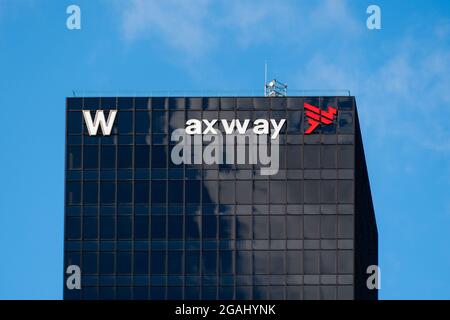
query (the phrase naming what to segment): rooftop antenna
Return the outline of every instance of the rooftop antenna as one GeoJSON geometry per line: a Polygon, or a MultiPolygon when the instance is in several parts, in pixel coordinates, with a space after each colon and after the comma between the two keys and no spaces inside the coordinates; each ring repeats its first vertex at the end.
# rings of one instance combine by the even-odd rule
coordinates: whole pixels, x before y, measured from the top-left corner
{"type": "Polygon", "coordinates": [[[268,70],[267,63],[267,59],[265,62],[265,66],[264,81],[264,96],[267,96],[267,74],[268,70]]]}
{"type": "Polygon", "coordinates": [[[267,61],[265,61],[265,75],[264,96],[267,97],[283,97],[287,95],[287,84],[281,82],[275,79],[275,78],[269,82],[267,82],[268,66],[267,61]]]}

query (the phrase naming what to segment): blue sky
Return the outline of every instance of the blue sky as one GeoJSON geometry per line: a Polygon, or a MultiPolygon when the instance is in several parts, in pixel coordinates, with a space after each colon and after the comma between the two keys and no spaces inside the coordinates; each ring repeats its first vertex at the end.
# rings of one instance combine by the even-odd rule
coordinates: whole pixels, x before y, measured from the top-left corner
{"type": "Polygon", "coordinates": [[[269,75],[287,82],[290,89],[350,89],[358,103],[380,239],[379,253],[382,276],[380,299],[450,299],[450,104],[450,2],[445,0],[345,1],[184,1],[102,1],[0,0],[0,169],[0,298],[60,299],[62,295],[64,144],[64,99],[74,91],[94,91],[100,94],[146,92],[153,90],[262,90],[265,59],[269,64],[269,75]],[[370,3],[380,5],[382,17],[382,30],[368,30],[366,9],[370,3]],[[81,30],[68,30],[66,9],[72,3],[81,7],[81,30]]]}

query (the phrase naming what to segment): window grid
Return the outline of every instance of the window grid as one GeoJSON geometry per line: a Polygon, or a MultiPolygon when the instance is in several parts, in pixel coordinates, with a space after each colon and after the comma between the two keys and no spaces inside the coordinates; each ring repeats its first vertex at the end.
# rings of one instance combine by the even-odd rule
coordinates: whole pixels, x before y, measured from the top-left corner
{"type": "MultiPolygon", "coordinates": [[[[201,165],[199,169],[201,174],[199,195],[200,199],[198,205],[201,213],[198,225],[199,239],[199,244],[200,260],[198,265],[199,269],[199,276],[201,280],[205,274],[204,269],[203,256],[202,252],[207,252],[211,250],[204,248],[205,241],[210,241],[203,238],[203,217],[205,213],[205,204],[203,199],[205,190],[205,181],[212,181],[216,183],[218,188],[217,196],[220,198],[221,192],[221,182],[228,181],[220,178],[221,169],[218,169],[219,177],[215,180],[211,180],[205,179],[204,171],[211,168],[206,165],[201,165]]],[[[259,252],[262,250],[254,247],[255,243],[253,229],[255,228],[253,220],[251,225],[252,239],[253,245],[247,251],[237,247],[242,244],[242,240],[237,238],[237,221],[240,216],[233,212],[232,215],[232,230],[233,234],[229,241],[234,243],[231,250],[232,254],[233,286],[233,298],[237,298],[238,294],[238,290],[242,285],[237,281],[238,267],[238,252],[259,252]]],[[[93,171],[96,171],[97,193],[96,213],[97,223],[97,248],[96,252],[97,266],[97,274],[100,274],[101,260],[100,262],[101,244],[106,241],[101,240],[101,211],[103,206],[100,202],[102,189],[102,172],[104,171],[101,165],[102,157],[102,150],[100,146],[103,145],[103,138],[99,138],[97,153],[97,168],[93,171]]],[[[268,253],[268,261],[279,252],[283,252],[284,261],[282,266],[284,271],[284,281],[280,282],[276,285],[268,285],[268,287],[275,287],[279,290],[278,286],[284,287],[282,296],[289,297],[288,288],[295,285],[287,281],[288,265],[286,258],[287,254],[290,250],[287,246],[289,240],[285,239],[282,249],[270,249],[270,246],[274,240],[272,236],[272,227],[270,223],[273,217],[280,216],[269,209],[267,213],[268,225],[268,239],[269,247],[265,249],[268,253]]],[[[85,181],[92,181],[90,180],[85,180],[84,157],[83,152],[84,146],[88,145],[85,129],[83,127],[83,134],[81,134],[81,169],[77,170],[67,169],[67,172],[72,172],[79,171],[81,184],[80,197],[81,214],[80,219],[80,253],[80,264],[83,265],[83,258],[85,250],[84,244],[85,242],[84,232],[84,219],[85,215],[84,210],[86,206],[85,199],[83,198],[85,181]]],[[[117,252],[118,246],[123,240],[119,239],[119,227],[118,223],[119,213],[119,208],[123,206],[118,203],[119,196],[117,187],[119,182],[124,181],[119,176],[123,169],[120,169],[118,165],[119,161],[119,151],[120,135],[116,132],[111,140],[118,140],[113,144],[116,157],[114,171],[115,175],[114,180],[115,186],[114,216],[115,234],[113,251],[117,252]]],[[[151,233],[152,229],[152,216],[154,216],[152,198],[152,181],[165,181],[165,207],[169,209],[169,175],[170,169],[168,153],[171,151],[168,147],[165,159],[166,163],[164,168],[165,174],[164,179],[154,178],[152,174],[147,181],[148,185],[148,208],[149,212],[148,227],[148,242],[150,247],[153,241],[151,233]]],[[[276,177],[270,177],[267,179],[262,179],[254,176],[256,166],[252,165],[250,169],[254,173],[249,180],[231,180],[234,190],[234,203],[224,203],[232,206],[234,210],[241,205],[236,203],[238,196],[238,189],[236,186],[236,181],[246,181],[253,182],[264,181],[267,183],[266,204],[268,207],[272,192],[271,194],[272,181],[283,181],[286,189],[288,181],[300,181],[304,186],[303,177],[299,178],[291,178],[286,174],[276,177]]],[[[131,183],[131,203],[128,204],[132,210],[131,219],[131,239],[127,240],[131,242],[131,278],[133,279],[138,276],[135,273],[135,254],[136,250],[135,243],[135,220],[136,216],[135,209],[137,205],[134,201],[136,196],[135,183],[131,183]]],[[[131,134],[125,136],[131,136],[131,144],[132,155],[131,181],[137,181],[135,164],[136,150],[137,143],[135,129],[136,117],[138,113],[135,103],[135,99],[133,99],[133,105],[131,109],[132,115],[132,127],[131,134]]],[[[185,288],[189,286],[186,282],[187,273],[186,272],[186,252],[193,251],[188,248],[189,241],[186,235],[186,218],[190,216],[183,214],[183,218],[182,239],[183,243],[182,252],[182,262],[181,287],[185,288]]],[[[212,251],[215,253],[215,294],[217,298],[222,287],[220,277],[221,265],[221,253],[228,251],[217,248],[212,251]]],[[[305,136],[299,144],[294,146],[316,145],[320,147],[334,144],[327,144],[325,134],[317,134],[319,141],[305,136]]],[[[215,219],[216,229],[215,242],[219,243],[221,239],[222,226],[220,217],[228,215],[219,213],[215,219]]],[[[165,237],[163,240],[165,243],[164,247],[168,248],[170,240],[169,237],[169,211],[166,209],[164,214],[166,223],[165,228],[165,237]]],[[[320,185],[321,177],[321,173],[324,169],[321,164],[319,167],[319,176],[313,171],[307,173],[312,175],[312,180],[318,180],[320,185]]],[[[313,242],[310,243],[314,249],[309,249],[304,247],[305,241],[309,240],[303,238],[303,248],[298,250],[302,252],[313,250],[321,251],[320,247],[314,247],[315,243],[313,242]]],[[[117,253],[114,259],[115,263],[114,267],[115,273],[115,284],[117,285],[119,277],[118,272],[117,253]]],[[[165,274],[169,276],[169,255],[166,253],[164,266],[165,274]]],[[[182,167],[183,178],[180,181],[192,181],[187,176],[188,165],[182,167]]],[[[182,204],[183,212],[187,212],[186,199],[186,188],[183,188],[183,202],[182,204]]],[[[303,296],[307,295],[312,290],[304,283],[297,285],[303,288],[303,296]]],[[[149,275],[152,271],[152,267],[151,251],[148,251],[148,265],[149,275]]],[[[169,112],[164,112],[165,124],[166,127],[170,126],[169,112]]],[[[340,216],[338,210],[339,202],[335,202],[333,211],[336,217],[340,216]]],[[[153,121],[150,119],[149,127],[148,131],[153,139],[154,133],[152,126],[153,121]]],[[[305,153],[301,151],[302,161],[301,170],[312,170],[304,168],[305,158],[305,153]]],[[[251,199],[248,204],[254,206],[255,195],[254,190],[250,193],[251,199]]],[[[322,242],[320,233],[322,229],[321,220],[319,218],[319,235],[316,242],[322,242]]],[[[288,141],[289,132],[286,129],[282,134],[284,141],[288,141]]],[[[287,197],[284,193],[284,200],[280,204],[286,211],[287,197]]],[[[255,255],[251,253],[252,267],[253,273],[255,266],[255,255]]],[[[152,292],[151,281],[148,287],[147,296],[151,298],[152,292]]],[[[167,276],[164,276],[163,286],[170,287],[167,276]]],[[[340,181],[339,176],[336,176],[335,180],[337,183],[335,192],[338,193],[339,185],[338,181],[340,181]]],[[[283,217],[285,232],[287,232],[287,215],[283,217]]],[[[237,115],[241,110],[236,107],[236,102],[232,111],[237,115]]],[[[339,151],[337,147],[335,151],[336,162],[339,162],[339,151]]],[[[191,109],[183,109],[185,119],[187,119],[188,113],[191,109]]],[[[249,286],[257,288],[257,284],[254,278],[249,286]]],[[[202,298],[203,283],[202,279],[199,288],[200,294],[202,298]]],[[[164,298],[169,298],[169,290],[164,290],[164,298]]],[[[182,289],[181,297],[186,299],[186,290],[182,289]]],[[[310,214],[316,214],[311,212],[303,212],[301,215],[303,217],[310,214]]],[[[270,109],[270,116],[281,110],[276,110],[270,109]]],[[[152,163],[153,152],[149,152],[149,161],[152,163]]],[[[199,110],[203,116],[207,112],[211,112],[208,110],[199,110]]],[[[336,288],[340,286],[338,283],[329,286],[336,288]]],[[[303,203],[298,203],[298,205],[307,205],[303,197],[303,203]]],[[[97,277],[96,286],[100,287],[99,279],[97,277]]],[[[269,264],[268,268],[270,276],[272,266],[269,264]]],[[[171,145],[167,138],[164,145],[171,145]]],[[[339,251],[338,247],[327,251],[339,251]]],[[[258,111],[253,109],[250,114],[253,118],[253,113],[258,111]]],[[[347,140],[343,139],[344,143],[350,143],[346,141],[353,141],[354,139],[347,140]]],[[[82,99],[82,106],[85,107],[85,99],[82,99]]],[[[319,160],[322,156],[322,148],[319,153],[319,160]]],[[[287,154],[287,148],[282,148],[283,152],[287,154]]],[[[311,204],[320,206],[321,198],[316,204],[311,204]]],[[[305,233],[305,225],[303,222],[303,236],[305,233]]],[[[352,240],[352,238],[347,238],[343,239],[337,238],[336,241],[345,239],[352,240]]],[[[252,296],[255,290],[251,290],[250,298],[254,297],[252,296]]],[[[248,215],[254,217],[256,213],[253,212],[248,215]]],[[[220,208],[221,204],[220,200],[216,205],[220,208]]],[[[133,298],[134,290],[131,290],[131,296],[133,298]]],[[[68,116],[70,114],[76,111],[68,111],[68,116]]],[[[154,144],[149,144],[150,150],[154,144]]],[[[319,269],[321,258],[319,254],[319,269]]],[[[280,158],[287,159],[286,155],[280,158]]],[[[336,164],[337,168],[334,170],[338,171],[338,164],[336,164]]],[[[66,238],[67,242],[73,241],[66,238]]],[[[348,181],[354,181],[352,177],[348,181]]],[[[70,252],[66,247],[66,253],[70,252]]],[[[286,168],[287,173],[290,168],[286,168]]],[[[72,207],[67,203],[67,207],[72,207]]],[[[318,215],[323,215],[319,211],[318,215]]],[[[151,114],[152,111],[146,110],[151,114]]],[[[77,136],[70,134],[68,136],[77,136]]],[[[348,250],[352,252],[353,248],[348,250]]],[[[351,201],[346,203],[352,204],[351,201]]],[[[166,102],[166,110],[168,111],[166,102]]],[[[165,252],[169,252],[167,248],[165,252]]],[[[180,109],[175,110],[180,112],[180,109]]],[[[71,182],[77,180],[71,180],[71,182]]],[[[90,203],[88,206],[92,206],[90,203]]],[[[336,258],[336,264],[338,263],[336,258]]],[[[69,140],[69,145],[71,145],[69,140]]]]}

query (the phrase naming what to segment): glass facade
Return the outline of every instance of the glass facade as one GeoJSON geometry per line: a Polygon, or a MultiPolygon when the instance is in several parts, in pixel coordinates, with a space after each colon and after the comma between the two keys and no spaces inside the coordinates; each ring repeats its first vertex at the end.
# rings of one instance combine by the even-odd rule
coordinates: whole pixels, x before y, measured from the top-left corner
{"type": "MultiPolygon", "coordinates": [[[[377,264],[376,227],[374,219],[368,226],[364,217],[373,215],[373,206],[359,210],[356,188],[359,170],[365,169],[364,157],[356,162],[360,136],[354,97],[122,97],[102,98],[67,98],[66,149],[64,299],[343,299],[376,298],[376,293],[366,293],[359,283],[366,281],[361,270],[371,264],[377,264]],[[171,134],[175,129],[184,128],[187,119],[262,119],[287,119],[280,133],[280,167],[276,175],[261,175],[259,164],[174,164],[170,156],[176,142],[171,142],[171,134]],[[332,106],[338,109],[337,118],[332,124],[319,126],[310,136],[304,134],[307,121],[303,107],[305,102],[323,109],[332,106]],[[118,110],[111,135],[89,135],[81,110],[91,110],[92,118],[97,110],[104,110],[106,118],[111,110],[118,110]],[[79,266],[81,273],[81,289],[69,289],[66,283],[70,275],[66,270],[69,265],[79,266]],[[370,236],[358,236],[359,230],[370,236]]],[[[371,196],[366,176],[360,175],[366,180],[364,198],[371,196]]]]}

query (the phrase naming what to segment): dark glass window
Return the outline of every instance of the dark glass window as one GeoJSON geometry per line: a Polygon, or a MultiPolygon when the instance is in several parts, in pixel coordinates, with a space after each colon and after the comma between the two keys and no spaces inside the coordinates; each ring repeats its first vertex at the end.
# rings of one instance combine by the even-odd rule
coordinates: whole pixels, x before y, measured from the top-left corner
{"type": "Polygon", "coordinates": [[[150,109],[151,107],[150,102],[151,104],[151,100],[149,98],[145,97],[136,97],[135,100],[135,108],[138,110],[143,110],[150,109]]]}
{"type": "MultiPolygon", "coordinates": [[[[279,147],[279,169],[286,169],[286,162],[287,164],[286,155],[286,149],[287,149],[285,145],[281,144],[279,147]]],[[[283,137],[284,139],[284,136],[283,137]]]]}
{"type": "Polygon", "coordinates": [[[175,251],[169,251],[168,254],[168,273],[171,274],[182,274],[183,264],[183,251],[177,251],[179,250],[175,251]]]}
{"type": "Polygon", "coordinates": [[[304,146],[304,168],[309,169],[319,168],[320,166],[320,146],[313,145],[313,146],[309,145],[305,145],[307,146],[304,146]]]}
{"type": "Polygon", "coordinates": [[[185,234],[187,239],[199,239],[200,233],[200,217],[198,216],[187,216],[185,217],[186,223],[185,228],[186,226],[185,234]]]}
{"type": "Polygon", "coordinates": [[[83,105],[83,109],[86,110],[95,110],[99,109],[100,105],[100,98],[92,97],[88,97],[90,98],[84,98],[83,105]]]}
{"type": "Polygon", "coordinates": [[[344,251],[340,250],[342,251],[338,251],[338,273],[347,273],[349,274],[353,272],[353,251],[349,251],[349,250],[344,251]]]}
{"type": "Polygon", "coordinates": [[[132,183],[128,182],[119,182],[117,185],[117,193],[118,203],[120,204],[131,203],[132,201],[132,183]]]}
{"type": "Polygon", "coordinates": [[[114,264],[115,254],[112,252],[100,252],[99,261],[99,272],[102,274],[113,274],[114,272],[114,264]]]}
{"type": "Polygon", "coordinates": [[[202,194],[202,202],[207,204],[210,203],[218,203],[218,192],[219,187],[218,185],[218,181],[203,181],[202,194]]]}
{"type": "Polygon", "coordinates": [[[286,219],[287,238],[290,239],[301,239],[303,235],[303,221],[302,216],[296,216],[289,215],[287,216],[286,217],[287,221],[286,219]]]}
{"type": "Polygon", "coordinates": [[[83,252],[82,264],[82,268],[83,274],[93,274],[97,273],[97,253],[95,252],[83,252]]]}
{"type": "Polygon", "coordinates": [[[143,239],[148,239],[149,233],[149,217],[147,216],[135,216],[134,219],[134,230],[135,238],[145,240],[143,239]]]}
{"type": "Polygon", "coordinates": [[[302,167],[303,162],[301,150],[301,146],[288,146],[287,149],[287,169],[301,169],[302,167]]]}
{"type": "Polygon", "coordinates": [[[113,97],[108,97],[104,98],[101,98],[100,104],[101,102],[101,108],[104,109],[108,109],[106,110],[113,109],[117,109],[117,98],[113,97]]]}
{"type": "Polygon", "coordinates": [[[305,239],[316,239],[320,237],[320,216],[318,215],[305,215],[304,218],[304,231],[305,239]]]}
{"type": "Polygon", "coordinates": [[[336,238],[337,232],[337,216],[333,215],[323,215],[321,218],[321,237],[324,238],[336,238]]]}
{"type": "Polygon", "coordinates": [[[231,251],[220,251],[219,254],[219,262],[220,274],[231,274],[233,270],[233,252],[231,251]]]}
{"type": "Polygon", "coordinates": [[[196,204],[200,203],[200,181],[196,180],[187,180],[185,183],[186,203],[196,204]]]}
{"type": "Polygon", "coordinates": [[[131,168],[132,166],[132,159],[133,153],[132,146],[119,146],[118,149],[118,167],[121,168],[131,168]]]}
{"type": "Polygon", "coordinates": [[[119,251],[117,254],[117,270],[118,274],[131,274],[131,266],[132,262],[131,253],[129,252],[123,252],[119,251]]]}
{"type": "Polygon", "coordinates": [[[214,215],[205,215],[201,218],[203,219],[202,224],[202,235],[203,239],[215,239],[217,235],[217,217],[214,215]]]}
{"type": "Polygon", "coordinates": [[[67,168],[70,169],[80,169],[81,167],[81,147],[79,146],[69,146],[67,149],[68,156],[67,163],[67,168]]]}
{"type": "Polygon", "coordinates": [[[332,145],[324,145],[320,148],[322,148],[322,153],[321,160],[322,168],[336,168],[337,160],[336,146],[332,145]]]}
{"type": "Polygon", "coordinates": [[[150,133],[150,123],[151,125],[150,113],[146,111],[140,112],[137,111],[135,114],[135,132],[138,133],[150,133]]]}
{"type": "Polygon", "coordinates": [[[253,216],[253,238],[256,239],[262,239],[264,240],[269,238],[268,220],[268,216],[253,216]]]}
{"type": "Polygon", "coordinates": [[[171,111],[169,114],[169,123],[171,128],[173,129],[184,128],[185,126],[185,120],[184,111],[171,111]]]}
{"type": "Polygon", "coordinates": [[[166,105],[167,99],[162,97],[153,97],[152,99],[151,97],[152,109],[157,110],[162,109],[166,109],[166,105]]]}
{"type": "Polygon", "coordinates": [[[317,300],[319,297],[319,286],[305,286],[303,287],[304,291],[304,299],[307,300],[317,300]]]}
{"type": "Polygon", "coordinates": [[[250,251],[244,251],[240,250],[242,251],[236,251],[236,273],[239,274],[251,274],[252,272],[252,252],[250,251]]]}
{"type": "Polygon", "coordinates": [[[290,250],[286,252],[286,270],[288,274],[302,274],[303,272],[303,267],[302,258],[303,256],[302,251],[296,250],[298,251],[290,250]]]}
{"type": "Polygon", "coordinates": [[[252,239],[252,216],[236,216],[236,238],[239,239],[252,239]]]}
{"type": "Polygon", "coordinates": [[[274,250],[270,252],[270,271],[269,269],[270,274],[285,274],[285,255],[284,251],[276,251],[274,250]]]}
{"type": "Polygon", "coordinates": [[[339,99],[339,109],[346,110],[352,110],[353,108],[353,103],[354,99],[349,97],[342,97],[340,98],[339,99]]]}
{"type": "Polygon", "coordinates": [[[287,129],[288,133],[297,133],[301,132],[302,114],[302,112],[300,111],[288,111],[287,125],[287,129]]]}
{"type": "Polygon", "coordinates": [[[89,240],[93,239],[97,239],[98,235],[98,221],[97,217],[84,217],[83,222],[83,238],[89,240]]]}
{"type": "Polygon", "coordinates": [[[160,111],[154,111],[152,115],[152,132],[155,133],[166,133],[167,131],[167,125],[166,112],[160,111]]]}
{"type": "Polygon", "coordinates": [[[338,197],[339,203],[352,203],[354,200],[354,190],[353,186],[354,184],[353,180],[339,180],[338,183],[338,197]]]}
{"type": "Polygon", "coordinates": [[[149,261],[148,252],[144,251],[136,251],[134,254],[134,273],[137,274],[148,274],[149,270],[148,269],[149,261]]]}
{"type": "Polygon", "coordinates": [[[151,190],[151,195],[152,193],[151,199],[152,203],[165,204],[166,202],[166,181],[158,180],[154,180],[152,181],[151,190]]]}
{"type": "Polygon", "coordinates": [[[100,218],[100,238],[104,240],[108,240],[116,238],[115,237],[115,218],[106,216],[100,218]]]}
{"type": "Polygon", "coordinates": [[[77,182],[67,182],[66,185],[66,200],[68,204],[80,204],[81,198],[81,183],[77,182]]]}
{"type": "Polygon", "coordinates": [[[286,235],[285,224],[285,217],[284,215],[280,215],[278,216],[270,216],[270,233],[271,239],[285,239],[286,235]]]}
{"type": "Polygon", "coordinates": [[[134,198],[135,198],[134,202],[138,204],[147,204],[149,201],[149,191],[150,193],[149,186],[149,181],[143,180],[145,181],[135,181],[134,198]]]}
{"type": "Polygon", "coordinates": [[[320,289],[320,295],[321,299],[326,300],[336,300],[337,291],[335,286],[321,286],[320,289]]]}
{"type": "Polygon", "coordinates": [[[236,299],[241,300],[247,300],[252,299],[252,287],[250,286],[237,286],[236,289],[236,299]]]}
{"type": "Polygon", "coordinates": [[[163,251],[152,251],[151,254],[151,272],[154,274],[161,274],[165,273],[166,267],[166,253],[163,251]]]}
{"type": "Polygon", "coordinates": [[[119,216],[117,219],[117,235],[119,239],[123,240],[127,239],[131,239],[132,233],[132,225],[131,216],[119,216]]]}
{"type": "Polygon", "coordinates": [[[101,204],[111,204],[115,203],[115,183],[113,182],[101,182],[100,191],[100,200],[101,204]]]}
{"type": "Polygon", "coordinates": [[[227,204],[234,204],[235,202],[235,188],[234,181],[220,181],[219,194],[220,199],[220,203],[227,204]]]}
{"type": "Polygon", "coordinates": [[[321,183],[321,189],[322,203],[336,203],[337,191],[337,184],[336,180],[322,180],[321,183]]]}
{"type": "Polygon", "coordinates": [[[165,293],[166,289],[165,287],[153,286],[152,285],[150,292],[150,296],[152,300],[161,300],[165,298],[165,293]]]}
{"type": "Polygon", "coordinates": [[[353,168],[354,166],[355,159],[354,158],[354,147],[350,145],[341,145],[339,146],[338,159],[338,167],[343,169],[346,168],[353,168]]]}
{"type": "Polygon", "coordinates": [[[223,239],[229,239],[234,238],[234,217],[232,216],[220,216],[219,220],[220,226],[220,238],[223,239]]]}
{"type": "Polygon", "coordinates": [[[118,121],[119,134],[123,134],[132,133],[133,129],[133,113],[131,112],[127,112],[121,111],[117,113],[118,121]]]}
{"type": "Polygon", "coordinates": [[[262,251],[255,250],[253,253],[254,265],[253,263],[254,273],[257,274],[268,274],[269,270],[269,252],[267,251],[262,251]]]}
{"type": "Polygon", "coordinates": [[[354,236],[354,219],[352,215],[340,215],[338,219],[338,237],[341,238],[353,238],[354,236]]]}
{"type": "Polygon", "coordinates": [[[263,204],[268,203],[268,181],[253,181],[253,200],[255,204],[263,204]]]}
{"type": "Polygon", "coordinates": [[[312,250],[305,250],[303,255],[304,257],[304,273],[307,274],[319,274],[320,258],[320,251],[312,250]]]}
{"type": "Polygon", "coordinates": [[[81,111],[78,111],[74,112],[68,112],[67,116],[68,116],[67,124],[68,128],[67,127],[68,134],[81,134],[82,128],[82,113],[81,111]]]}
{"type": "Polygon", "coordinates": [[[97,169],[98,167],[98,146],[84,146],[83,149],[83,167],[86,169],[97,169]]]}
{"type": "Polygon", "coordinates": [[[305,180],[304,183],[304,199],[305,203],[320,203],[320,180],[305,180]]]}
{"type": "Polygon", "coordinates": [[[67,104],[68,111],[69,110],[75,110],[82,109],[83,102],[83,98],[81,98],[71,97],[66,100],[67,104]]]}
{"type": "Polygon", "coordinates": [[[168,233],[169,231],[168,237],[171,239],[181,239],[183,236],[183,216],[179,215],[169,215],[168,218],[168,233]]]}
{"type": "Polygon", "coordinates": [[[302,181],[297,180],[293,180],[291,181],[287,181],[287,203],[293,204],[298,203],[303,203],[303,186],[302,181]]]}
{"type": "Polygon", "coordinates": [[[336,252],[332,250],[328,251],[323,251],[321,252],[320,263],[320,269],[321,273],[326,274],[332,274],[336,273],[336,252]]]}
{"type": "Polygon", "coordinates": [[[152,160],[152,168],[166,168],[167,164],[167,148],[164,146],[152,146],[152,156],[151,154],[152,160]]]}
{"type": "MultiPolygon", "coordinates": [[[[236,181],[236,202],[239,204],[251,204],[252,202],[252,181],[236,181]]],[[[231,200],[233,199],[228,199],[231,200]]]]}
{"type": "Polygon", "coordinates": [[[170,180],[169,183],[168,187],[169,203],[173,204],[178,203],[183,203],[183,181],[181,180],[170,180]]]}
{"type": "Polygon", "coordinates": [[[86,204],[96,204],[98,200],[98,183],[96,182],[84,182],[83,185],[83,203],[86,204]]]}
{"type": "Polygon", "coordinates": [[[150,150],[148,146],[143,145],[141,146],[136,146],[135,149],[135,167],[138,168],[148,168],[149,164],[150,154],[149,155],[150,150]]]}
{"type": "Polygon", "coordinates": [[[217,252],[215,251],[203,251],[202,258],[203,263],[203,267],[202,272],[205,274],[216,274],[217,262],[217,252]]]}
{"type": "Polygon", "coordinates": [[[152,239],[164,239],[166,236],[166,216],[164,215],[152,215],[151,218],[151,235],[152,239]]]}
{"type": "Polygon", "coordinates": [[[270,181],[270,203],[273,204],[278,204],[285,203],[286,201],[286,185],[285,181],[270,181]]]}
{"type": "Polygon", "coordinates": [[[200,269],[199,263],[200,261],[199,251],[187,251],[185,257],[185,270],[186,274],[198,274],[200,269]]]}
{"type": "Polygon", "coordinates": [[[66,228],[66,235],[67,239],[71,240],[72,239],[80,239],[81,235],[81,219],[78,217],[67,217],[66,228]]]}
{"type": "Polygon", "coordinates": [[[116,164],[116,147],[114,146],[102,146],[101,149],[101,167],[105,169],[111,169],[115,168],[116,164]]]}
{"type": "Polygon", "coordinates": [[[352,133],[353,131],[353,116],[351,112],[340,112],[338,116],[339,118],[339,133],[352,133]]]}

